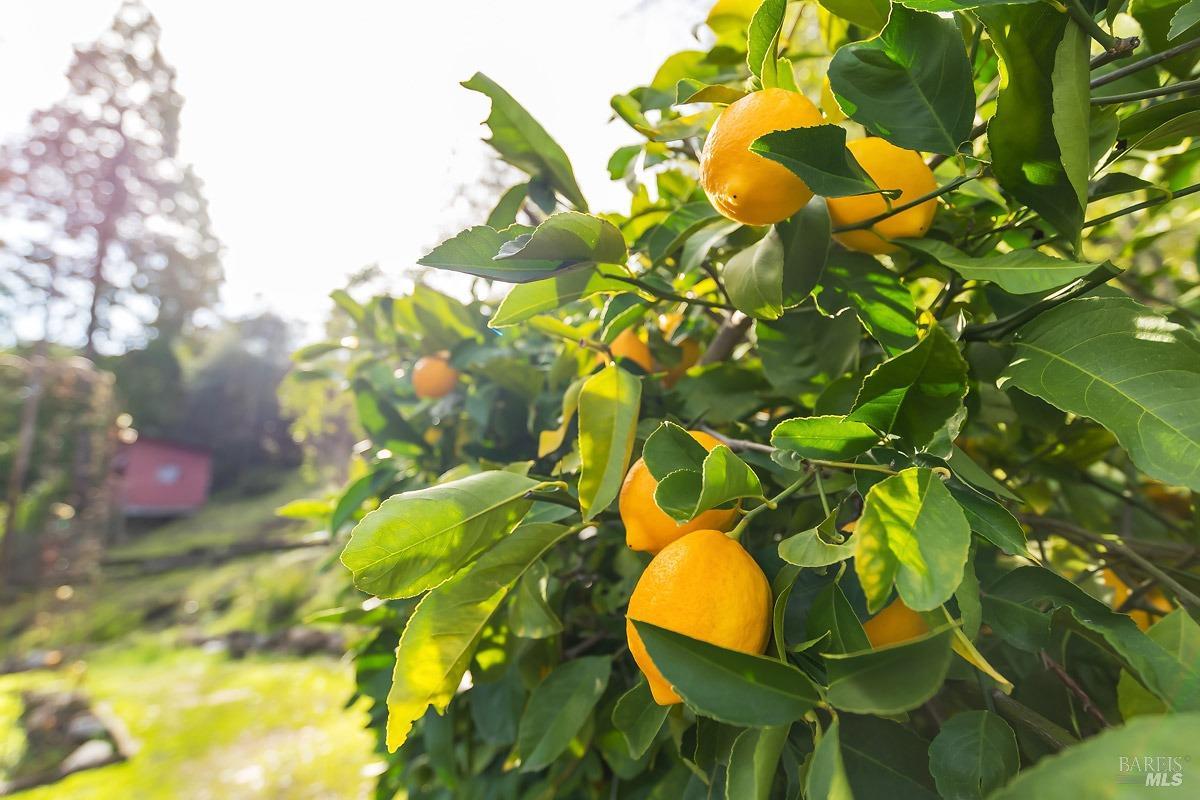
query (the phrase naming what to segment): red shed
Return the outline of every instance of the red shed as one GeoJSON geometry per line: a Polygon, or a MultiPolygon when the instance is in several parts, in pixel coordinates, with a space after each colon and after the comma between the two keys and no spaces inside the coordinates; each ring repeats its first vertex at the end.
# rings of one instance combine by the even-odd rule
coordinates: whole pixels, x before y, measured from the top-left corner
{"type": "Polygon", "coordinates": [[[121,504],[125,516],[157,517],[187,515],[200,509],[206,502],[211,480],[211,454],[202,449],[160,439],[139,437],[134,443],[122,445],[115,463],[121,486],[121,504]]]}

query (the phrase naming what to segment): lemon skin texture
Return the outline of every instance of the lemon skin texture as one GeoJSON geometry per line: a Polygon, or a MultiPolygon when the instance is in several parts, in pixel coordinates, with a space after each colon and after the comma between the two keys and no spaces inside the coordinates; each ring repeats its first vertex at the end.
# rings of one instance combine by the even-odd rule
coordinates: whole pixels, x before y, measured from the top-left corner
{"type": "Polygon", "coordinates": [[[787,219],[807,204],[813,194],[804,182],[787,168],[749,150],[750,145],[758,138],[770,132],[822,124],[824,120],[819,109],[803,95],[787,90],[771,88],[749,94],[733,103],[724,110],[710,131],[700,158],[701,184],[714,208],[729,219],[749,225],[767,225],[787,219]]]}
{"type": "Polygon", "coordinates": [[[627,637],[631,654],[646,677],[654,700],[661,706],[683,701],[654,664],[631,620],[644,621],[728,649],[754,654],[764,652],[770,631],[772,598],[769,583],[759,566],[740,544],[721,531],[699,530],[684,536],[662,550],[646,568],[633,592],[628,606],[627,637]]]}

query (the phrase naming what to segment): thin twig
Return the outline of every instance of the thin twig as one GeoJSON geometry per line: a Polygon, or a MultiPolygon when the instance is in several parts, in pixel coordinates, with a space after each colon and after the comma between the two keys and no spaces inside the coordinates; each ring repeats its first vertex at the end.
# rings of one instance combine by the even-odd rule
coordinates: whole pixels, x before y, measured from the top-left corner
{"type": "Polygon", "coordinates": [[[1043,649],[1040,654],[1043,665],[1052,671],[1067,688],[1073,694],[1080,700],[1083,710],[1091,715],[1099,722],[1102,727],[1109,727],[1109,723],[1099,708],[1085,691],[1067,672],[1064,667],[1056,661],[1043,649]]]}
{"type": "Polygon", "coordinates": [[[697,361],[697,366],[703,366],[728,360],[736,346],[743,341],[753,323],[753,319],[739,311],[731,311],[706,350],[697,361]]]}
{"type": "Polygon", "coordinates": [[[1194,49],[1200,46],[1200,37],[1155,54],[1146,57],[1104,75],[1099,76],[1091,81],[1090,88],[1096,88],[1115,81],[1194,49]]]}
{"type": "Polygon", "coordinates": [[[979,325],[970,325],[965,328],[961,338],[967,341],[992,341],[1002,338],[1041,314],[1069,300],[1082,295],[1115,277],[1116,273],[1108,265],[1104,265],[1083,278],[1079,278],[1040,301],[1022,310],[995,322],[979,325]]]}
{"type": "Polygon", "coordinates": [[[1091,59],[1088,69],[1093,70],[1112,62],[1129,56],[1141,45],[1141,39],[1136,36],[1131,37],[1117,38],[1113,47],[1091,59]]]}
{"type": "Polygon", "coordinates": [[[701,298],[690,297],[671,292],[665,291],[649,283],[633,277],[617,275],[608,275],[607,277],[613,280],[635,286],[645,291],[659,299],[719,309],[731,310],[732,306],[723,303],[705,300],[701,298]]]}
{"type": "Polygon", "coordinates": [[[972,180],[980,177],[985,173],[981,172],[973,175],[961,176],[934,190],[876,215],[851,225],[841,226],[833,229],[832,233],[840,233],[869,228],[881,221],[920,205],[945,194],[972,180]]]}
{"type": "Polygon", "coordinates": [[[1183,81],[1151,89],[1109,96],[1091,97],[1090,104],[1094,106],[1119,104],[1149,99],[1171,94],[1181,93],[1200,88],[1200,79],[1183,81]]]}

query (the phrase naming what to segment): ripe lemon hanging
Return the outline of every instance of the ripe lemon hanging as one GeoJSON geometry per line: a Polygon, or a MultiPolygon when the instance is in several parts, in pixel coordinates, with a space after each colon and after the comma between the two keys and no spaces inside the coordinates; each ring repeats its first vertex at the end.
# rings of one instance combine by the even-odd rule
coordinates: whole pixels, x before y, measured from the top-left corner
{"type": "Polygon", "coordinates": [[[747,149],[756,139],[770,132],[823,124],[821,111],[803,95],[789,90],[771,88],[749,94],[730,105],[722,113],[708,135],[700,161],[701,184],[714,208],[731,220],[752,225],[767,225],[786,219],[801,209],[813,197],[809,188],[790,170],[747,149]]]}
{"type": "Polygon", "coordinates": [[[876,648],[909,640],[925,634],[930,630],[922,617],[897,598],[868,621],[863,624],[863,628],[872,647],[876,648]]]}
{"type": "MultiPolygon", "coordinates": [[[[759,566],[740,544],[718,530],[697,530],[668,545],[648,565],[631,594],[627,618],[647,622],[725,648],[753,654],[762,653],[768,640],[771,624],[772,595],[769,583],[759,566]]],[[[672,688],[652,661],[632,623],[627,621],[627,635],[630,652],[646,677],[654,699],[660,705],[678,704],[682,699],[672,688]]]]}
{"type": "MultiPolygon", "coordinates": [[[[900,148],[877,136],[849,142],[848,147],[858,162],[881,189],[898,189],[902,193],[891,201],[892,207],[904,204],[937,189],[934,175],[917,152],[900,148]]],[[[877,254],[893,253],[899,247],[888,240],[899,238],[917,238],[923,236],[931,225],[936,209],[936,200],[931,199],[878,222],[869,228],[835,234],[834,238],[848,249],[877,254]]],[[[887,211],[888,203],[881,194],[863,195],[828,199],[828,209],[834,228],[859,223],[887,211]]]]}
{"type": "Polygon", "coordinates": [[[412,383],[415,394],[421,399],[435,399],[443,397],[453,391],[459,380],[459,372],[450,365],[443,355],[424,356],[415,363],[412,373],[412,383]]]}
{"type": "MultiPolygon", "coordinates": [[[[619,511],[626,533],[628,547],[635,550],[656,553],[687,534],[703,529],[729,530],[735,524],[737,513],[734,509],[714,509],[703,512],[689,522],[678,523],[655,504],[654,495],[658,483],[643,461],[640,457],[630,468],[621,487],[618,503],[619,511]]],[[[689,431],[691,437],[710,451],[721,442],[704,432],[689,431]]]]}
{"type": "Polygon", "coordinates": [[[610,351],[614,358],[626,358],[637,364],[648,373],[654,372],[655,368],[653,356],[647,344],[633,328],[626,328],[617,336],[609,346],[610,351]]]}

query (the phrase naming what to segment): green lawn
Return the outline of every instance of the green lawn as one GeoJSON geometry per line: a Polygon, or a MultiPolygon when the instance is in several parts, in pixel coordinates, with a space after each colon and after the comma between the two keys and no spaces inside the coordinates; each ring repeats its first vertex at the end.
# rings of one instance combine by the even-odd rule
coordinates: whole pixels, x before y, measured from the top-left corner
{"type": "MultiPolygon", "coordinates": [[[[122,567],[70,588],[48,586],[36,596],[21,598],[0,608],[0,657],[41,649],[60,649],[69,663],[60,670],[0,676],[0,778],[20,757],[24,737],[16,724],[23,688],[80,686],[96,703],[107,704],[142,747],[129,762],[77,774],[59,783],[17,795],[24,800],[120,800],[148,798],[255,798],[290,799],[366,797],[373,782],[370,769],[376,758],[361,708],[344,708],[355,687],[350,663],[326,656],[306,658],[259,654],[240,661],[183,644],[189,636],[243,630],[266,633],[300,623],[308,613],[343,603],[347,581],[332,545],[255,555],[155,574],[138,574],[122,567]]],[[[274,509],[290,500],[321,493],[293,475],[276,490],[253,497],[216,497],[200,515],[164,526],[109,551],[110,556],[155,558],[200,549],[221,549],[238,540],[304,538],[314,525],[275,518],[274,509]]]]}
{"type": "MultiPolygon", "coordinates": [[[[80,684],[95,702],[108,704],[142,747],[128,762],[72,775],[60,783],[16,795],[23,800],[127,800],[133,798],[297,798],[357,798],[367,796],[370,787],[371,743],[361,708],[343,708],[354,686],[350,664],[329,658],[289,659],[254,657],[239,661],[193,649],[168,648],[148,640],[95,651],[88,659],[80,684]]],[[[0,677],[0,733],[0,766],[12,763],[19,754],[20,736],[13,732],[21,688],[73,686],[79,671],[68,668],[55,673],[30,673],[0,677]]]]}

